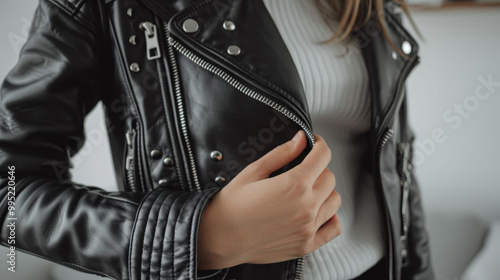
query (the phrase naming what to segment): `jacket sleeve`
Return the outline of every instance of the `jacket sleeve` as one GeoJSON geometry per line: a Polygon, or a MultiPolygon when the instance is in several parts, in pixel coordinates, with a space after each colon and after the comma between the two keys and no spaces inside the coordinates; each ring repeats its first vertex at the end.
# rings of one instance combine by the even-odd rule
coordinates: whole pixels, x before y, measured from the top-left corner
{"type": "MultiPolygon", "coordinates": [[[[71,181],[69,157],[81,148],[85,140],[83,124],[86,115],[100,99],[103,78],[106,74],[103,65],[106,60],[104,43],[97,29],[84,25],[65,10],[62,4],[49,0],[41,0],[36,12],[28,40],[21,52],[19,61],[3,82],[0,93],[0,218],[2,222],[0,233],[1,244],[81,271],[117,279],[196,279],[197,232],[203,206],[219,191],[214,188],[195,193],[190,193],[159,188],[147,193],[108,192],[96,186],[85,186],[71,181]]],[[[94,1],[82,1],[87,5],[94,1]]]]}
{"type": "Polygon", "coordinates": [[[407,118],[407,104],[406,97],[402,104],[401,115],[402,132],[403,141],[407,143],[410,150],[408,158],[407,170],[410,178],[409,197],[410,221],[408,235],[408,266],[403,267],[401,279],[408,280],[433,280],[435,278],[431,261],[431,254],[429,245],[429,238],[425,223],[425,213],[422,204],[422,198],[418,181],[414,173],[413,162],[413,145],[415,137],[414,133],[409,125],[407,118]]]}

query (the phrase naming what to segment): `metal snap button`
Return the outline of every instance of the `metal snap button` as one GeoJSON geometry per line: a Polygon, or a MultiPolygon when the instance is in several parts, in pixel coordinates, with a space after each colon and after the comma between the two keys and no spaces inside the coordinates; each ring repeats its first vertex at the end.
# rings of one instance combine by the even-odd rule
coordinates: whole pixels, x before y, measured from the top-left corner
{"type": "Polygon", "coordinates": [[[184,32],[189,33],[193,33],[198,31],[199,29],[199,25],[197,21],[193,19],[188,19],[184,21],[183,24],[182,29],[183,27],[184,32]]]}
{"type": "Polygon", "coordinates": [[[223,156],[221,152],[216,150],[215,150],[211,152],[210,157],[214,160],[218,161],[222,160],[223,156]]]}
{"type": "Polygon", "coordinates": [[[402,49],[403,53],[406,53],[404,54],[409,55],[412,51],[412,47],[411,43],[405,40],[405,41],[402,42],[402,49]]]}
{"type": "Polygon", "coordinates": [[[166,179],[162,179],[158,181],[158,184],[161,186],[166,186],[168,184],[168,180],[166,179]]]}
{"type": "Polygon", "coordinates": [[[157,159],[161,156],[161,152],[158,150],[152,150],[150,153],[150,154],[153,159],[157,159]]]}
{"type": "Polygon", "coordinates": [[[129,43],[133,45],[136,45],[136,35],[132,35],[129,39],[129,43]]]}
{"type": "Polygon", "coordinates": [[[219,183],[223,183],[226,182],[226,178],[222,176],[218,176],[215,178],[215,182],[221,184],[219,183]]]}
{"type": "Polygon", "coordinates": [[[396,52],[394,50],[392,53],[392,58],[395,60],[399,59],[398,58],[398,56],[396,52]]]}
{"type": "Polygon", "coordinates": [[[232,45],[228,47],[227,52],[229,54],[235,56],[239,55],[241,52],[241,51],[240,47],[239,47],[235,45],[232,45]]]}
{"type": "Polygon", "coordinates": [[[236,27],[233,21],[227,20],[223,22],[223,28],[228,31],[234,31],[236,27]]]}
{"type": "Polygon", "coordinates": [[[139,64],[134,62],[134,64],[133,62],[130,66],[130,70],[133,72],[137,72],[136,73],[140,71],[140,69],[139,64]]]}
{"type": "Polygon", "coordinates": [[[172,158],[168,157],[166,157],[163,161],[164,165],[169,166],[173,166],[174,164],[174,160],[172,158]]]}

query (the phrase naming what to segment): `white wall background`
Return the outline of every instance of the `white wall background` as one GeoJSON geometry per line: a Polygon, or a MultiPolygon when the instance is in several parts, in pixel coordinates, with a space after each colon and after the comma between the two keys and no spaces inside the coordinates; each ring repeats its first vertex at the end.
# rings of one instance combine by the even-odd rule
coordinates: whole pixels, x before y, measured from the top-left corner
{"type": "MultiPolygon", "coordinates": [[[[462,250],[474,252],[482,242],[478,235],[468,236],[458,234],[465,231],[484,232],[484,224],[477,221],[475,217],[488,220],[500,220],[500,187],[498,176],[500,172],[500,150],[498,146],[500,142],[500,70],[500,8],[483,8],[479,9],[453,9],[434,11],[413,11],[413,15],[426,40],[421,46],[422,61],[409,78],[409,100],[411,121],[417,135],[417,157],[416,171],[420,182],[427,214],[436,271],[439,280],[456,278],[470,259],[462,250]],[[481,78],[494,80],[498,84],[491,87],[489,97],[475,102],[474,96],[476,88],[482,85],[481,78]],[[463,117],[453,111],[455,104],[461,104],[465,107],[463,117]],[[443,136],[432,141],[432,134],[439,129],[443,136]],[[447,121],[443,116],[449,109],[448,117],[455,116],[454,122],[447,121]],[[456,242],[440,227],[448,223],[447,229],[456,242]]],[[[87,117],[86,128],[93,136],[75,160],[74,181],[99,186],[109,190],[116,190],[105,132],[101,128],[102,114],[100,106],[87,117]]],[[[0,9],[0,81],[17,61],[19,50],[26,37],[31,19],[37,0],[1,0],[0,9]]],[[[8,272],[6,262],[0,261],[0,279],[14,280],[19,279],[41,279],[50,271],[60,279],[103,279],[78,274],[31,256],[20,254],[16,273],[8,272]]],[[[0,260],[5,259],[6,250],[0,247],[0,260]]],[[[485,94],[489,91],[484,85],[480,92],[485,94]]]]}
{"type": "Polygon", "coordinates": [[[481,9],[451,9],[439,11],[414,11],[413,15],[417,24],[425,37],[426,42],[421,44],[421,63],[409,78],[409,90],[410,118],[418,137],[417,147],[421,155],[418,159],[417,169],[424,194],[425,204],[428,211],[437,210],[459,213],[471,213],[490,218],[500,218],[500,185],[498,177],[500,170],[500,126],[498,122],[500,117],[500,8],[483,8],[481,9]],[[444,142],[436,143],[434,150],[429,143],[433,132],[440,129],[444,132],[444,142]],[[488,90],[481,82],[482,77],[487,80],[489,76],[497,85],[488,90]],[[477,101],[475,93],[477,87],[482,87],[479,92],[484,95],[491,93],[486,99],[477,101]],[[464,106],[464,115],[455,112],[455,104],[464,106]],[[450,121],[442,117],[448,110],[447,117],[453,116],[457,120],[450,121]]]}

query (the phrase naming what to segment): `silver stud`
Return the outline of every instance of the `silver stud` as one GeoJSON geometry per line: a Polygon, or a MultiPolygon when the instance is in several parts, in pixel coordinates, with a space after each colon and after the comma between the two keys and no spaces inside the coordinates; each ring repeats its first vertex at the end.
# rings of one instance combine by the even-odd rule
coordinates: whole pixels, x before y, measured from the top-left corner
{"type": "Polygon", "coordinates": [[[199,30],[199,25],[197,21],[193,19],[188,19],[186,20],[185,20],[182,27],[183,27],[184,32],[189,33],[193,33],[199,30]]]}
{"type": "Polygon", "coordinates": [[[174,160],[172,158],[168,157],[166,157],[163,161],[164,165],[169,166],[173,166],[174,164],[174,160]]]}
{"type": "Polygon", "coordinates": [[[166,179],[162,179],[158,181],[158,184],[161,186],[166,186],[168,184],[168,180],[166,179]]]}
{"type": "Polygon", "coordinates": [[[396,52],[394,50],[392,53],[392,58],[395,60],[397,60],[398,56],[396,52]]]}
{"type": "Polygon", "coordinates": [[[240,47],[239,47],[235,45],[232,45],[228,47],[227,52],[229,54],[235,56],[239,55],[241,52],[241,51],[240,47]]]}
{"type": "Polygon", "coordinates": [[[132,35],[129,39],[129,43],[133,45],[136,45],[136,35],[132,35]]]}
{"type": "Polygon", "coordinates": [[[161,156],[161,152],[158,150],[152,150],[150,153],[150,154],[153,159],[157,159],[161,156]]]}
{"type": "Polygon", "coordinates": [[[404,42],[403,40],[402,47],[402,51],[407,55],[409,55],[412,51],[412,46],[409,42],[405,40],[404,42]]]}
{"type": "Polygon", "coordinates": [[[227,20],[223,22],[223,28],[228,31],[234,31],[236,27],[233,21],[227,20]]]}
{"type": "Polygon", "coordinates": [[[211,152],[210,157],[214,160],[218,161],[222,160],[223,155],[222,154],[220,151],[215,150],[211,152]]]}
{"type": "Polygon", "coordinates": [[[140,71],[140,69],[139,64],[134,62],[134,64],[133,62],[130,66],[130,70],[133,72],[137,72],[136,73],[140,71]]]}
{"type": "Polygon", "coordinates": [[[133,9],[131,8],[130,7],[127,11],[127,15],[130,17],[133,17],[133,9]]]}
{"type": "Polygon", "coordinates": [[[222,176],[218,176],[215,178],[215,182],[218,183],[222,183],[226,182],[226,178],[222,176]]]}

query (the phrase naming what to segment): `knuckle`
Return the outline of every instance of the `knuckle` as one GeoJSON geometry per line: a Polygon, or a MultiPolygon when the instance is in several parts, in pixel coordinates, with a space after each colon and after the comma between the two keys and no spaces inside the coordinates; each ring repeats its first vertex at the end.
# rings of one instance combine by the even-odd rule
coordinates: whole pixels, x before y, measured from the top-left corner
{"type": "Polygon", "coordinates": [[[314,237],[314,236],[316,232],[315,228],[311,225],[309,224],[305,226],[299,231],[299,238],[302,240],[308,240],[314,237]]]}
{"type": "Polygon", "coordinates": [[[316,216],[316,211],[314,211],[312,207],[310,207],[308,203],[305,203],[304,207],[301,207],[302,210],[299,213],[298,218],[298,222],[299,222],[306,225],[306,228],[309,228],[309,224],[313,222],[315,220],[316,216]]]}
{"type": "Polygon", "coordinates": [[[295,189],[299,192],[300,195],[302,195],[306,194],[309,190],[310,188],[308,183],[306,179],[302,176],[299,174],[295,173],[291,176],[292,184],[293,184],[295,189]]]}

